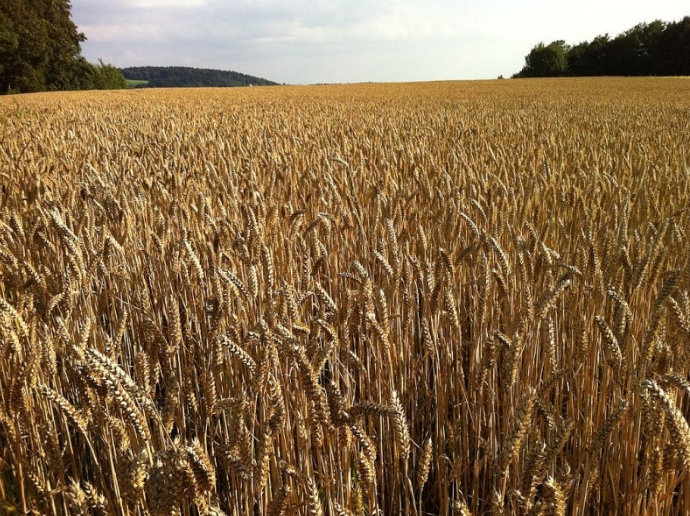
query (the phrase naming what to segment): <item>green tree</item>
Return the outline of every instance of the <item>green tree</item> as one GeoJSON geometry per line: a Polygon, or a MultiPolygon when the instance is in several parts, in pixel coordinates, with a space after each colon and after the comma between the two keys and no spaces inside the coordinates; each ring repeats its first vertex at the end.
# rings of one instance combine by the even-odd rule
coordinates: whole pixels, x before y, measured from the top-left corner
{"type": "Polygon", "coordinates": [[[93,65],[89,65],[80,54],[81,50],[80,43],[85,40],[85,36],[79,32],[71,17],[71,3],[67,0],[1,0],[0,5],[0,93],[72,89],[81,89],[88,78],[93,65]]]}
{"type": "Polygon", "coordinates": [[[81,43],[86,40],[85,34],[79,32],[71,17],[71,6],[68,0],[39,0],[39,14],[47,25],[47,34],[49,43],[46,49],[47,53],[45,67],[46,85],[48,90],[66,90],[81,89],[85,70],[84,61],[81,55],[81,43]]]}
{"type": "Polygon", "coordinates": [[[92,71],[91,80],[87,87],[90,89],[104,90],[109,89],[123,89],[127,87],[127,82],[121,71],[119,69],[112,65],[104,63],[103,60],[99,59],[99,64],[94,66],[92,71]]]}
{"type": "Polygon", "coordinates": [[[568,69],[570,75],[579,76],[598,76],[607,74],[607,60],[606,49],[610,41],[609,34],[595,37],[591,42],[583,42],[571,48],[568,54],[568,69]]]}
{"type": "Polygon", "coordinates": [[[571,47],[567,46],[563,41],[556,41],[547,46],[542,43],[533,48],[526,58],[525,67],[514,77],[560,76],[592,76],[611,75],[615,76],[666,75],[690,75],[690,16],[686,16],[681,21],[669,23],[658,20],[648,23],[641,23],[612,39],[607,34],[598,36],[589,42],[583,42],[571,47]]]}
{"type": "Polygon", "coordinates": [[[12,62],[18,51],[19,41],[13,22],[4,12],[0,11],[0,82],[6,74],[9,74],[12,68],[12,62]]]}
{"type": "Polygon", "coordinates": [[[569,48],[563,40],[558,40],[546,45],[540,43],[533,48],[525,58],[525,67],[515,77],[549,77],[565,75],[567,71],[567,67],[568,63],[567,58],[569,48]]]}
{"type": "Polygon", "coordinates": [[[658,20],[648,24],[646,23],[639,24],[609,41],[605,49],[606,61],[606,73],[610,75],[658,75],[665,73],[658,67],[658,63],[663,56],[664,52],[660,52],[660,38],[666,29],[666,24],[658,20]]]}
{"type": "Polygon", "coordinates": [[[0,87],[0,92],[20,92],[41,91],[45,89],[45,78],[43,70],[45,64],[46,48],[48,43],[46,25],[37,15],[36,11],[27,0],[4,0],[0,5],[0,11],[5,19],[3,23],[5,36],[3,39],[6,44],[2,50],[2,73],[0,87]]]}
{"type": "Polygon", "coordinates": [[[686,16],[680,22],[668,24],[665,31],[659,35],[656,61],[656,65],[663,71],[665,75],[690,75],[690,16],[686,16]]]}

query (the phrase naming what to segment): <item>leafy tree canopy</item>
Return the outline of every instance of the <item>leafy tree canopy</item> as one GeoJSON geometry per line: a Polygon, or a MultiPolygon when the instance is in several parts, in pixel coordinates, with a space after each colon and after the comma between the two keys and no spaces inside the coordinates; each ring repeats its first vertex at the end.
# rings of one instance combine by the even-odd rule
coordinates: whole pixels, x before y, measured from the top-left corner
{"type": "Polygon", "coordinates": [[[541,43],[534,47],[526,57],[526,64],[521,73],[525,77],[540,77],[559,76],[564,74],[567,70],[567,55],[569,49],[563,40],[559,40],[553,42],[548,45],[541,43]]]}
{"type": "Polygon", "coordinates": [[[112,75],[117,69],[101,63],[99,67],[90,63],[81,55],[81,43],[87,38],[79,32],[71,17],[71,3],[67,0],[1,0],[0,5],[0,94],[99,88],[105,85],[109,88],[124,84],[124,80],[116,80],[112,75]]]}
{"type": "Polygon", "coordinates": [[[513,77],[593,76],[608,75],[631,76],[654,75],[690,75],[690,16],[686,16],[681,21],[668,23],[658,20],[648,23],[641,23],[612,39],[608,34],[596,36],[592,41],[570,46],[560,39],[547,45],[540,43],[534,47],[525,58],[525,67],[513,77]]]}

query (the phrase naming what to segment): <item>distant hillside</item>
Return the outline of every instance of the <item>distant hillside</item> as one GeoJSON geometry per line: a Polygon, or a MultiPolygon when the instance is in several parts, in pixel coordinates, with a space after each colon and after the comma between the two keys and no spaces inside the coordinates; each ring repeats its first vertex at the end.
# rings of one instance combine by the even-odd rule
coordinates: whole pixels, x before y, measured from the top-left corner
{"type": "Polygon", "coordinates": [[[226,71],[211,69],[201,69],[189,67],[167,67],[148,66],[144,67],[130,67],[120,69],[126,80],[138,88],[147,87],[225,87],[267,85],[276,85],[277,83],[260,78],[233,71],[226,71]]]}

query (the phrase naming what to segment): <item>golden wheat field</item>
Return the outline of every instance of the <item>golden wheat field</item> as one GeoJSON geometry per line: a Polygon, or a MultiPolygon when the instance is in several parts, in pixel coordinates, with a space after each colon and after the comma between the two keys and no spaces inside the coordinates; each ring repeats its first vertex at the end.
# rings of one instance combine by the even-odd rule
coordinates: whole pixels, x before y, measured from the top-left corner
{"type": "Polygon", "coordinates": [[[0,514],[160,516],[249,515],[686,515],[690,504],[690,79],[570,79],[191,90],[61,93],[0,98],[0,514]]]}

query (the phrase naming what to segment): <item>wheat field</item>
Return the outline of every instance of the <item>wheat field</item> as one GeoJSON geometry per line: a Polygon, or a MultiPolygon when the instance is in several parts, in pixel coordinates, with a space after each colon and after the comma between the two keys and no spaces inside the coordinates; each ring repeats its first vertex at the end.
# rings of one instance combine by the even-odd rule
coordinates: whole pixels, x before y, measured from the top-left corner
{"type": "Polygon", "coordinates": [[[0,513],[9,514],[157,516],[262,515],[685,515],[690,509],[690,79],[495,80],[491,81],[231,89],[60,93],[0,98],[0,513]]]}

